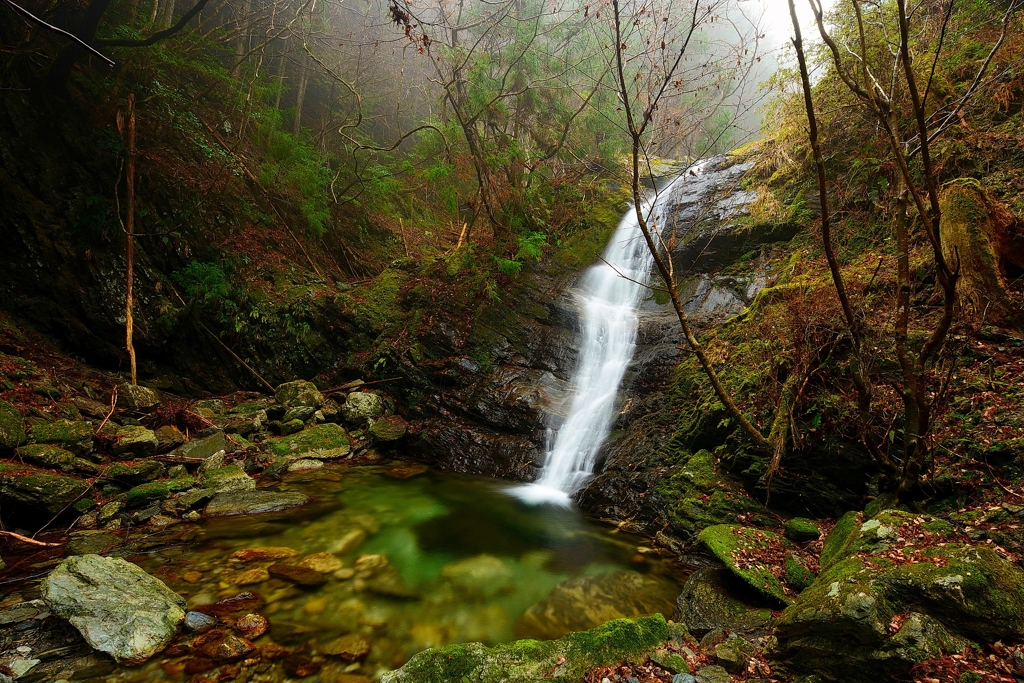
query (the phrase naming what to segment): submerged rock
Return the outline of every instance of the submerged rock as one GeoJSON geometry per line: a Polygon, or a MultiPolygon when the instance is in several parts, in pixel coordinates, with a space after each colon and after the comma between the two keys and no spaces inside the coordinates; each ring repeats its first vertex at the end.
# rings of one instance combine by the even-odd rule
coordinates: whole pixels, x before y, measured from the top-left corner
{"type": "Polygon", "coordinates": [[[555,641],[524,640],[488,648],[479,643],[458,644],[427,650],[416,655],[400,669],[383,675],[380,683],[448,683],[452,682],[481,683],[496,681],[504,683],[531,683],[542,680],[561,682],[580,681],[591,669],[618,663],[624,660],[642,661],[650,651],[670,638],[669,628],[663,616],[655,615],[634,620],[618,619],[588,631],[569,634],[555,641]]]}
{"type": "Polygon", "coordinates": [[[511,591],[514,587],[514,575],[511,569],[497,557],[485,554],[448,564],[441,570],[441,574],[460,595],[472,599],[489,599],[499,594],[511,591]]]}
{"type": "Polygon", "coordinates": [[[553,639],[573,631],[581,631],[621,617],[635,617],[652,613],[671,614],[678,589],[671,585],[634,571],[625,570],[571,579],[556,586],[546,598],[528,609],[518,621],[515,628],[517,635],[542,639],[553,639]]]}
{"type": "Polygon", "coordinates": [[[332,656],[336,656],[346,661],[352,662],[364,658],[369,655],[371,648],[371,644],[370,640],[361,634],[353,633],[339,638],[329,643],[322,648],[322,653],[332,656]]]}
{"type": "Polygon", "coordinates": [[[218,493],[206,506],[204,514],[211,517],[259,514],[278,512],[304,505],[310,501],[309,497],[297,492],[244,491],[237,491],[226,493],[218,493]]]}
{"type": "Polygon", "coordinates": [[[288,408],[303,406],[318,409],[324,404],[324,397],[312,382],[301,380],[297,380],[279,385],[275,391],[275,400],[280,404],[288,408]]]}
{"type": "Polygon", "coordinates": [[[185,600],[160,581],[133,564],[118,558],[106,558],[96,555],[84,555],[67,558],[41,583],[42,596],[49,609],[74,625],[93,648],[109,654],[122,664],[139,664],[168,646],[185,617],[185,600]]]}

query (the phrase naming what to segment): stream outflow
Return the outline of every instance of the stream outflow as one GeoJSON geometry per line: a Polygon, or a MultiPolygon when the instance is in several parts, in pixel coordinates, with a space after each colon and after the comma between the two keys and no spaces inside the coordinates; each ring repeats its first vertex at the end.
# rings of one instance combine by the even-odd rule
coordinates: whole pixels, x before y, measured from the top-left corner
{"type": "MultiPolygon", "coordinates": [[[[528,503],[546,503],[569,506],[575,493],[582,489],[593,473],[601,447],[611,431],[616,415],[619,387],[634,354],[638,327],[637,309],[647,293],[653,260],[638,223],[635,209],[631,206],[619,223],[604,254],[602,262],[590,268],[580,282],[581,322],[579,354],[572,382],[574,393],[568,414],[546,455],[545,462],[535,483],[510,488],[511,494],[528,503]]],[[[680,176],[642,206],[656,240],[663,224],[662,212],[685,183],[685,176],[680,176]]]]}

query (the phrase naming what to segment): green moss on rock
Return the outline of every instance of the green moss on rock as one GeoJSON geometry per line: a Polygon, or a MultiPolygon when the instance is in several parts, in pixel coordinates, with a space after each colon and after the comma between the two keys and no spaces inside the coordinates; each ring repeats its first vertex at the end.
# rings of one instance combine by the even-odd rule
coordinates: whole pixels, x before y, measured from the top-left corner
{"type": "Polygon", "coordinates": [[[340,425],[333,423],[325,423],[292,435],[272,440],[269,445],[270,452],[274,455],[287,458],[308,457],[319,459],[331,459],[343,457],[350,452],[351,446],[345,431],[340,425]]]}
{"type": "Polygon", "coordinates": [[[305,380],[297,380],[279,385],[275,391],[275,398],[278,403],[289,408],[302,407],[320,408],[324,403],[324,397],[313,383],[305,380]]]}
{"type": "Polygon", "coordinates": [[[670,637],[669,627],[662,615],[655,615],[634,620],[624,619],[615,620],[588,631],[572,633],[553,641],[521,640],[488,648],[478,643],[452,645],[419,653],[400,669],[383,675],[382,683],[540,683],[544,681],[578,681],[591,669],[645,656],[670,637]]]}
{"type": "Polygon", "coordinates": [[[770,567],[757,560],[757,552],[776,547],[793,548],[790,543],[773,532],[734,525],[716,525],[703,530],[698,537],[701,543],[720,560],[729,570],[767,598],[773,599],[783,604],[788,604],[792,601],[786,594],[784,587],[772,572],[770,567]]]}
{"type": "Polygon", "coordinates": [[[800,517],[796,517],[787,521],[784,526],[784,534],[787,539],[796,542],[803,542],[816,540],[821,537],[821,532],[816,523],[809,519],[800,517]]]}
{"type": "Polygon", "coordinates": [[[0,400],[0,448],[9,449],[14,448],[24,443],[26,436],[23,425],[23,419],[21,414],[13,405],[6,401],[0,400]]]}
{"type": "Polygon", "coordinates": [[[32,444],[23,446],[18,449],[18,456],[24,461],[42,467],[70,471],[75,468],[76,456],[71,452],[50,444],[32,444]]]}
{"type": "Polygon", "coordinates": [[[29,431],[28,437],[30,442],[57,445],[77,455],[85,455],[93,451],[93,427],[91,423],[83,421],[58,420],[54,422],[34,425],[29,431]]]}
{"type": "Polygon", "coordinates": [[[822,571],[826,570],[847,555],[847,551],[856,536],[860,525],[861,513],[854,511],[849,511],[836,524],[825,540],[819,562],[822,571]]]}
{"type": "Polygon", "coordinates": [[[0,475],[0,501],[23,505],[44,510],[51,514],[56,514],[64,510],[88,490],[88,484],[77,479],[70,477],[41,472],[35,472],[27,474],[17,474],[5,472],[0,475]]]}
{"type": "Polygon", "coordinates": [[[375,440],[379,442],[391,442],[399,440],[406,435],[408,426],[404,419],[398,416],[387,416],[374,421],[368,430],[375,440]]]}

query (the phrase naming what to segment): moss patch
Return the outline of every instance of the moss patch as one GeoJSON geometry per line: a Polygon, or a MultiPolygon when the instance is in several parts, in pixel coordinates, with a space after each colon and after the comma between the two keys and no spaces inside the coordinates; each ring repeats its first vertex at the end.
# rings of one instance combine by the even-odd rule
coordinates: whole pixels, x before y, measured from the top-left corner
{"type": "Polygon", "coordinates": [[[281,457],[294,457],[303,456],[321,459],[330,459],[343,457],[351,451],[351,444],[344,430],[340,425],[333,423],[325,423],[292,435],[272,440],[269,444],[269,449],[272,454],[281,457]]]}
{"type": "Polygon", "coordinates": [[[732,525],[716,525],[703,530],[698,537],[702,544],[729,568],[728,569],[766,597],[788,605],[792,600],[787,594],[781,581],[774,574],[771,567],[764,563],[759,556],[766,551],[772,552],[780,546],[784,548],[793,548],[789,542],[770,531],[732,525]]]}

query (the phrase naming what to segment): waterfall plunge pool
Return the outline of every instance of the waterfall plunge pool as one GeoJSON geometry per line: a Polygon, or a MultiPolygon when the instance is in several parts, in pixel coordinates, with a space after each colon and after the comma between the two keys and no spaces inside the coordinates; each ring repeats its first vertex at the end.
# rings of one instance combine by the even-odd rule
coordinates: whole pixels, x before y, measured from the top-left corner
{"type": "MultiPolygon", "coordinates": [[[[302,681],[366,683],[395,668],[423,649],[474,640],[491,645],[522,637],[555,638],[571,630],[583,630],[613,618],[660,611],[669,617],[686,570],[645,547],[642,539],[587,519],[575,507],[531,506],[506,494],[508,481],[438,472],[406,464],[386,466],[330,467],[304,476],[292,475],[280,487],[314,496],[317,504],[289,515],[221,518],[168,528],[159,546],[129,558],[185,596],[190,610],[249,591],[259,596],[255,606],[221,617],[223,629],[248,611],[263,615],[271,622],[268,632],[251,640],[265,654],[280,646],[318,671],[302,681]],[[305,586],[282,577],[275,564],[319,569],[319,585],[305,586]],[[238,552],[255,548],[287,548],[277,560],[238,561],[238,552]],[[328,654],[369,645],[369,651],[328,654]]],[[[174,646],[140,667],[120,668],[103,681],[185,681],[211,663],[184,648],[174,646]]],[[[257,655],[251,677],[237,680],[280,681],[300,679],[286,657],[274,662],[257,655]]],[[[244,669],[252,657],[230,663],[244,669]]]]}

